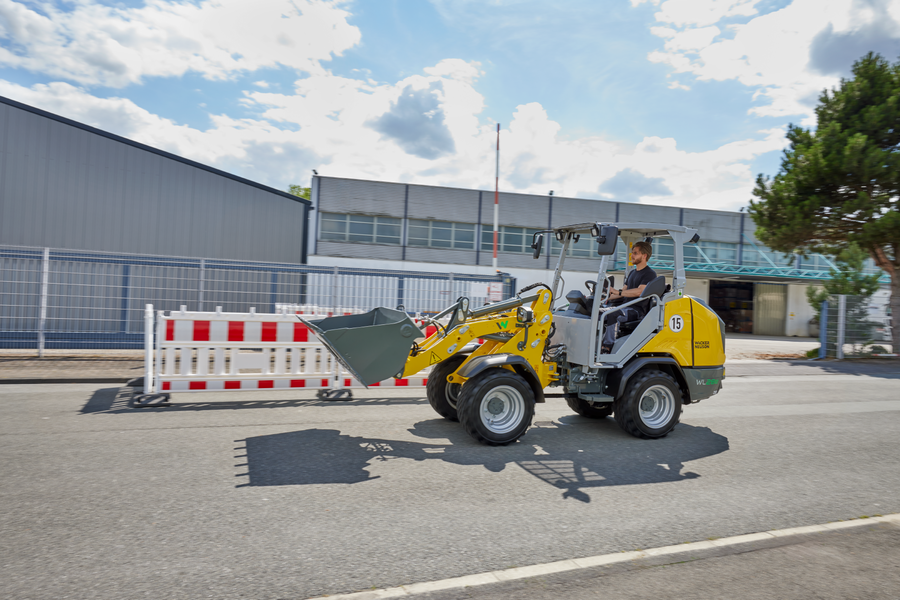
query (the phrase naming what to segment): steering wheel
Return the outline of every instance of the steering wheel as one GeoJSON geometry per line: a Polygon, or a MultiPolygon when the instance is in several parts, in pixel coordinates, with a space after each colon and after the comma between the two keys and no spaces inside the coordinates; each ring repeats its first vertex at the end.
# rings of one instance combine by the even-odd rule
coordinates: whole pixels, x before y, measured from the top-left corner
{"type": "Polygon", "coordinates": [[[609,297],[612,284],[609,278],[605,278],[603,282],[600,295],[598,301],[602,303],[606,301],[609,297]]]}
{"type": "Polygon", "coordinates": [[[584,282],[587,289],[590,293],[590,295],[594,295],[596,290],[596,281],[592,280],[588,280],[584,282]]]}

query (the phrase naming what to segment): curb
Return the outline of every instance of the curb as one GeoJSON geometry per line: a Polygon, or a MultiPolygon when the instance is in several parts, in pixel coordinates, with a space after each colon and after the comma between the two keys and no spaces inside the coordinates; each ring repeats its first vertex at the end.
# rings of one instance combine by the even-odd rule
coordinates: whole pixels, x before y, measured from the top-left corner
{"type": "Polygon", "coordinates": [[[670,556],[710,549],[727,547],[797,535],[828,532],[880,523],[890,523],[900,526],[900,513],[890,515],[762,532],[735,536],[709,541],[702,541],[652,549],[608,554],[507,569],[448,579],[345,594],[315,596],[307,600],[317,600],[326,597],[330,600],[378,600],[413,596],[424,593],[450,590],[506,582],[538,576],[663,556],[670,556]]]}
{"type": "Polygon", "coordinates": [[[0,385],[17,384],[77,384],[82,383],[125,384],[132,379],[127,377],[119,378],[108,377],[92,378],[80,378],[74,377],[72,378],[32,378],[10,379],[0,379],[0,385]]]}

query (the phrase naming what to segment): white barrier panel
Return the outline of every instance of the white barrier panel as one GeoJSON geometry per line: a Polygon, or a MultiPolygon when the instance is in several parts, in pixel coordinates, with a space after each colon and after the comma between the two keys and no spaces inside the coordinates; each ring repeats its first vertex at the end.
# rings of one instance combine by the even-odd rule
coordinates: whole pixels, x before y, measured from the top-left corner
{"type": "MultiPolygon", "coordinates": [[[[213,392],[292,389],[305,388],[333,391],[364,386],[340,367],[328,350],[304,324],[298,320],[296,307],[281,307],[283,312],[275,314],[240,313],[206,312],[190,312],[183,309],[167,316],[161,311],[157,314],[156,333],[156,351],[152,371],[149,364],[153,351],[146,352],[145,394],[166,394],[174,392],[213,392]]],[[[373,384],[368,387],[424,387],[427,383],[426,376],[400,379],[391,379],[373,384]]],[[[149,331],[153,331],[153,311],[151,305],[147,305],[145,324],[149,331]]],[[[325,317],[317,307],[305,307],[304,316],[325,317]]],[[[152,335],[145,333],[145,341],[148,349],[153,347],[152,335]]]]}

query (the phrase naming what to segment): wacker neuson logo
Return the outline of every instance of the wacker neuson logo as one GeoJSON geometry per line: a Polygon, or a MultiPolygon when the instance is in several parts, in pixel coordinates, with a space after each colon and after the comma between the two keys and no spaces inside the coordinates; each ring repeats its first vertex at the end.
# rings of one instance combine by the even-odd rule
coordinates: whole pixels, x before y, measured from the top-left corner
{"type": "Polygon", "coordinates": [[[696,384],[701,386],[706,385],[714,385],[718,384],[720,380],[718,379],[697,379],[696,384]]]}

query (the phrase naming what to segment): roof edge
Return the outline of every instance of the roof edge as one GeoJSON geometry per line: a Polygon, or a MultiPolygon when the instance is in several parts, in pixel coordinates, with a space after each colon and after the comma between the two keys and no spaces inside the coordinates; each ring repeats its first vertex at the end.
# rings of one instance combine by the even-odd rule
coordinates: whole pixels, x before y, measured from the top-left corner
{"type": "Polygon", "coordinates": [[[177,155],[103,130],[11,99],[0,95],[0,103],[83,130],[96,135],[143,150],[180,163],[268,192],[310,206],[312,205],[311,201],[293,195],[288,192],[267,186],[262,184],[177,155]]]}

